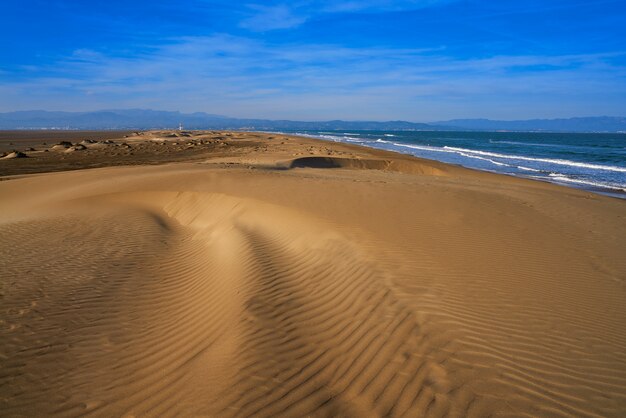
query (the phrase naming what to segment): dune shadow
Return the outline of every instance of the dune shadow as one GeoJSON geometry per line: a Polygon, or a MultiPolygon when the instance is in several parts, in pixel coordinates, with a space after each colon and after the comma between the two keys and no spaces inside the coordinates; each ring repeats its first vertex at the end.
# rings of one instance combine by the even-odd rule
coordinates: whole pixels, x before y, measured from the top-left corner
{"type": "Polygon", "coordinates": [[[348,158],[327,157],[319,156],[312,156],[294,159],[289,163],[288,168],[318,168],[322,169],[331,168],[348,168],[371,169],[377,169],[381,170],[387,168],[389,164],[389,161],[383,160],[348,158]]]}

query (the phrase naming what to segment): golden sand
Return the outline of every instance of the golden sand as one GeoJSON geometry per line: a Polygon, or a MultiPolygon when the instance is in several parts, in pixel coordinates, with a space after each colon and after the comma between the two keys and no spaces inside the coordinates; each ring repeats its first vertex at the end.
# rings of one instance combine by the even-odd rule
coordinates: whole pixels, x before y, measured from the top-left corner
{"type": "Polygon", "coordinates": [[[544,183],[479,172],[386,152],[283,135],[198,132],[182,139],[166,132],[149,132],[108,144],[86,143],[85,149],[26,152],[29,157],[0,160],[0,172],[10,176],[0,183],[0,416],[214,416],[218,417],[521,416],[626,416],[626,201],[544,183]],[[23,173],[93,167],[99,165],[142,164],[29,175],[23,173]]]}

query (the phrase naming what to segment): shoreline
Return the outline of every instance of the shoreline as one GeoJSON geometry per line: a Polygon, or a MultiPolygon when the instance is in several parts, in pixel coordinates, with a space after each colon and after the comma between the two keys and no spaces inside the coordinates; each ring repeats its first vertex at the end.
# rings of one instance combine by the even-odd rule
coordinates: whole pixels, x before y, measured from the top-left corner
{"type": "MultiPolygon", "coordinates": [[[[482,168],[447,161],[443,161],[439,159],[426,157],[412,153],[409,151],[391,150],[362,142],[358,144],[349,144],[352,145],[362,146],[372,149],[384,150],[423,159],[430,160],[474,170],[513,177],[539,181],[566,187],[585,191],[621,199],[626,199],[626,189],[622,188],[599,184],[592,184],[586,181],[578,181],[571,179],[565,180],[553,179],[549,177],[535,176],[529,174],[519,173],[510,173],[498,171],[494,169],[482,168]]],[[[306,138],[312,138],[332,142],[346,144],[346,141],[342,141],[339,133],[333,133],[330,137],[320,134],[296,133],[296,134],[278,131],[275,133],[280,133],[294,135],[306,138]]],[[[481,133],[490,133],[486,131],[481,133]]],[[[465,133],[467,131],[459,131],[465,133]]]]}
{"type": "MultiPolygon", "coordinates": [[[[308,141],[318,141],[322,144],[340,146],[364,155],[368,154],[396,158],[412,158],[419,162],[431,162],[474,172],[490,174],[507,178],[535,181],[546,184],[622,200],[626,199],[626,192],[586,186],[577,187],[573,184],[528,176],[511,174],[465,166],[423,157],[399,151],[373,147],[363,144],[356,144],[322,138],[318,136],[276,131],[196,131],[186,131],[195,135],[210,135],[224,139],[235,138],[239,141],[248,137],[254,141],[267,141],[270,136],[281,136],[295,138],[308,141]]],[[[154,164],[194,161],[204,158],[214,158],[215,148],[208,147],[201,152],[197,150],[179,153],[187,149],[179,147],[168,151],[169,155],[158,158],[141,158],[129,156],[116,160],[109,157],[108,160],[86,163],[77,158],[72,165],[53,164],[47,167],[32,167],[29,172],[21,173],[13,167],[6,167],[7,163],[15,166],[25,160],[6,162],[0,158],[0,181],[27,174],[32,174],[115,166],[154,164]]],[[[2,136],[16,132],[28,137],[33,137],[37,139],[27,139],[28,143],[18,146],[14,141],[12,148],[21,151],[37,145],[39,151],[47,148],[50,152],[54,145],[64,138],[101,142],[115,140],[119,145],[126,146],[127,142],[147,139],[143,136],[161,133],[169,136],[179,131],[78,131],[0,131],[0,140],[8,141],[2,136]]],[[[175,138],[164,138],[162,143],[176,142],[175,138]]],[[[238,143],[232,142],[233,147],[237,147],[238,143]]],[[[189,137],[180,137],[183,141],[189,137]]],[[[221,151],[218,156],[225,154],[221,151]]],[[[263,144],[258,142],[257,147],[263,144]]],[[[9,154],[5,149],[5,155],[9,154]]]]}

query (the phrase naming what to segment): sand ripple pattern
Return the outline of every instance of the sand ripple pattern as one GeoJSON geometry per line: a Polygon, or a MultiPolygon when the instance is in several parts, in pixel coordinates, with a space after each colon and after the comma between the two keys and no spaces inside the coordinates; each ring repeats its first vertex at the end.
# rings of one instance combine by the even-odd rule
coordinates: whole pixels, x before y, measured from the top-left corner
{"type": "Polygon", "coordinates": [[[13,261],[2,273],[3,297],[2,409],[10,415],[119,416],[198,414],[232,416],[416,414],[444,407],[435,395],[447,392],[444,372],[423,362],[428,347],[421,341],[419,324],[412,313],[400,306],[380,274],[350,243],[333,233],[321,231],[312,233],[287,216],[281,224],[250,213],[242,202],[225,196],[203,196],[191,193],[172,197],[161,211],[112,205],[107,214],[85,219],[78,215],[2,225],[2,235],[11,238],[14,245],[4,248],[3,259],[13,261]],[[61,254],[50,242],[69,243],[61,254]]]}
{"type": "MultiPolygon", "coordinates": [[[[0,224],[0,235],[11,244],[2,246],[1,294],[0,351],[0,416],[125,416],[323,417],[510,416],[600,416],[624,409],[625,370],[613,370],[593,356],[593,347],[584,347],[565,334],[553,334],[550,322],[541,322],[541,305],[533,305],[534,293],[513,295],[470,269],[433,269],[440,261],[427,252],[392,247],[371,256],[385,244],[355,242],[330,223],[298,211],[247,198],[200,192],[154,192],[139,194],[117,194],[78,199],[61,214],[0,224]],[[578,351],[587,349],[589,361],[574,368],[561,364],[562,350],[578,351]],[[499,295],[500,305],[464,300],[490,286],[499,295]],[[587,401],[608,405],[605,409],[587,408],[587,401]],[[447,272],[436,280],[429,270],[447,272]],[[595,399],[585,399],[576,394],[591,394],[595,399]],[[497,319],[513,308],[506,320],[497,319]],[[407,260],[395,267],[394,260],[407,260]]],[[[612,352],[611,361],[623,359],[626,341],[611,328],[608,340],[594,342],[612,352]]],[[[562,322],[581,323],[587,313],[555,308],[544,315],[563,315],[562,322]]],[[[404,231],[409,236],[425,236],[436,230],[417,225],[404,231]]],[[[430,238],[437,248],[437,240],[454,239],[444,228],[430,238]]],[[[512,242],[508,248],[519,258],[521,249],[512,242]]],[[[507,271],[496,271],[494,277],[507,277],[507,271]]],[[[458,257],[472,257],[470,248],[458,257]]]]}

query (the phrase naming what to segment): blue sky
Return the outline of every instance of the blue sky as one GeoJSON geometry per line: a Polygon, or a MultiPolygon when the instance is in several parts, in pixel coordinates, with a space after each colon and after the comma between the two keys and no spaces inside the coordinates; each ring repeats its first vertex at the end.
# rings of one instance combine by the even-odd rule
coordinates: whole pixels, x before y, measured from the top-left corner
{"type": "Polygon", "coordinates": [[[195,0],[160,1],[80,0],[65,1],[3,0],[0,6],[0,111],[36,109],[77,111],[119,108],[147,108],[188,112],[201,111],[230,116],[311,120],[336,119],[433,121],[456,118],[518,119],[609,115],[626,117],[626,2],[596,0],[495,1],[453,0],[351,0],[254,1],[246,2],[195,0]]]}

